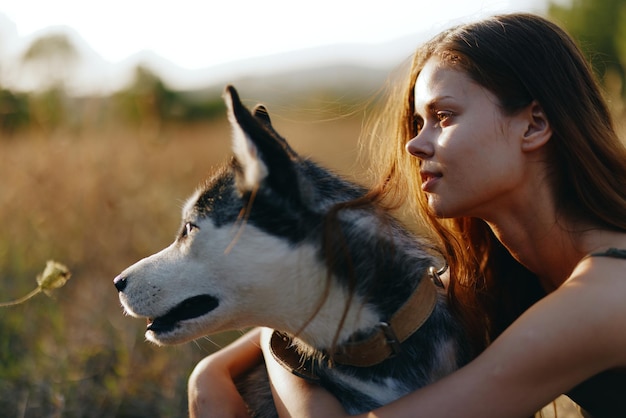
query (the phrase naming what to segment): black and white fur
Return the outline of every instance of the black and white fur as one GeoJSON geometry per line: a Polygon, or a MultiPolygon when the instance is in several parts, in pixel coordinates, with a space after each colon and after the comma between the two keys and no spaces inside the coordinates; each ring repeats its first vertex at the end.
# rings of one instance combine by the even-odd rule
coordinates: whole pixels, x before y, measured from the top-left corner
{"type": "MultiPolygon", "coordinates": [[[[424,275],[425,270],[436,263],[425,240],[413,236],[388,214],[370,207],[340,210],[330,234],[325,227],[328,213],[334,205],[361,197],[366,191],[295,153],[273,128],[264,108],[258,107],[252,113],[243,106],[234,88],[228,86],[224,95],[233,131],[233,159],[196,191],[184,207],[181,231],[170,246],[128,268],[115,279],[121,303],[129,315],[148,318],[147,338],[158,344],[180,343],[221,331],[260,326],[272,328],[293,335],[300,351],[306,356],[317,356],[332,345],[368,335],[402,305],[424,275]],[[343,312],[347,312],[343,325],[339,328],[343,312]]],[[[442,290],[434,311],[424,325],[403,344],[401,352],[377,365],[365,368],[319,362],[318,369],[321,384],[338,397],[349,413],[357,413],[382,405],[448,374],[467,361],[467,350],[462,330],[446,308],[445,296],[442,290]]],[[[267,381],[256,384],[272,407],[267,381]]],[[[275,412],[257,410],[254,416],[274,416],[275,412]]]]}

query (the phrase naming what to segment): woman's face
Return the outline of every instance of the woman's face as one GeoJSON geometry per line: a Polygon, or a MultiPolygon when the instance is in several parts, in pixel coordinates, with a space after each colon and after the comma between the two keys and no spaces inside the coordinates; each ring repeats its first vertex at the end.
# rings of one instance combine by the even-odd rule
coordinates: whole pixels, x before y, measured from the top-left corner
{"type": "Polygon", "coordinates": [[[406,144],[407,151],[421,160],[422,191],[427,194],[429,207],[438,217],[457,217],[464,216],[479,217],[487,220],[496,213],[515,203],[519,196],[516,192],[524,179],[524,160],[519,138],[523,131],[522,123],[513,116],[504,116],[496,96],[470,79],[465,72],[441,65],[439,60],[430,58],[417,78],[415,89],[415,103],[416,115],[420,129],[418,135],[406,144]]]}

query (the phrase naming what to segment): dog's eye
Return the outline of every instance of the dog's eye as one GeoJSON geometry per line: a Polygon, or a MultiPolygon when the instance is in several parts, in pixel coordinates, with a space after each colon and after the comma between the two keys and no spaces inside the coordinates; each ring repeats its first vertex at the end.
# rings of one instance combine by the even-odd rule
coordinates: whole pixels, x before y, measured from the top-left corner
{"type": "Polygon", "coordinates": [[[186,238],[189,234],[190,235],[193,230],[194,229],[198,227],[194,224],[190,222],[187,222],[184,226],[182,232],[181,231],[181,236],[182,238],[186,238]]]}

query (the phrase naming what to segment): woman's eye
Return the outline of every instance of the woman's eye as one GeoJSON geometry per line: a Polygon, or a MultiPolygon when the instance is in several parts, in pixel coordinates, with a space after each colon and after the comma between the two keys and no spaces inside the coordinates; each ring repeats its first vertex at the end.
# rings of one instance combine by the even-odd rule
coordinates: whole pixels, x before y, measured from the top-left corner
{"type": "Polygon", "coordinates": [[[181,233],[181,237],[185,238],[186,237],[193,231],[193,229],[197,228],[197,226],[189,222],[187,222],[184,226],[182,231],[181,233]]]}
{"type": "Polygon", "coordinates": [[[452,112],[446,111],[437,111],[435,115],[437,119],[439,122],[443,122],[447,120],[452,117],[452,112]]]}

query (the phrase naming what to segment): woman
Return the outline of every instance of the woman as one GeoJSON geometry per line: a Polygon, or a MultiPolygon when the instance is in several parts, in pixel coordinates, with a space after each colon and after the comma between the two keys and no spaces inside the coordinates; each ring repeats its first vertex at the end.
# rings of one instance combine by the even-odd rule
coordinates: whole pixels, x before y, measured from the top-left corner
{"type": "MultiPolygon", "coordinates": [[[[391,139],[392,143],[377,146],[382,159],[380,177],[385,180],[372,196],[380,200],[410,195],[414,217],[425,220],[436,234],[450,267],[449,287],[451,306],[462,315],[479,355],[465,367],[443,379],[363,417],[528,417],[562,393],[567,393],[593,416],[626,416],[626,204],[626,152],[614,130],[607,107],[587,63],[569,36],[551,22],[533,15],[511,14],[457,27],[440,34],[417,51],[404,93],[391,102],[386,120],[397,119],[393,135],[377,136],[391,139]]],[[[212,416],[246,416],[230,380],[246,366],[260,360],[258,341],[266,335],[258,329],[234,345],[199,364],[190,380],[190,405],[193,416],[206,416],[218,406],[231,410],[212,416]]],[[[345,416],[344,411],[331,395],[294,377],[265,355],[280,416],[345,416]]]]}

